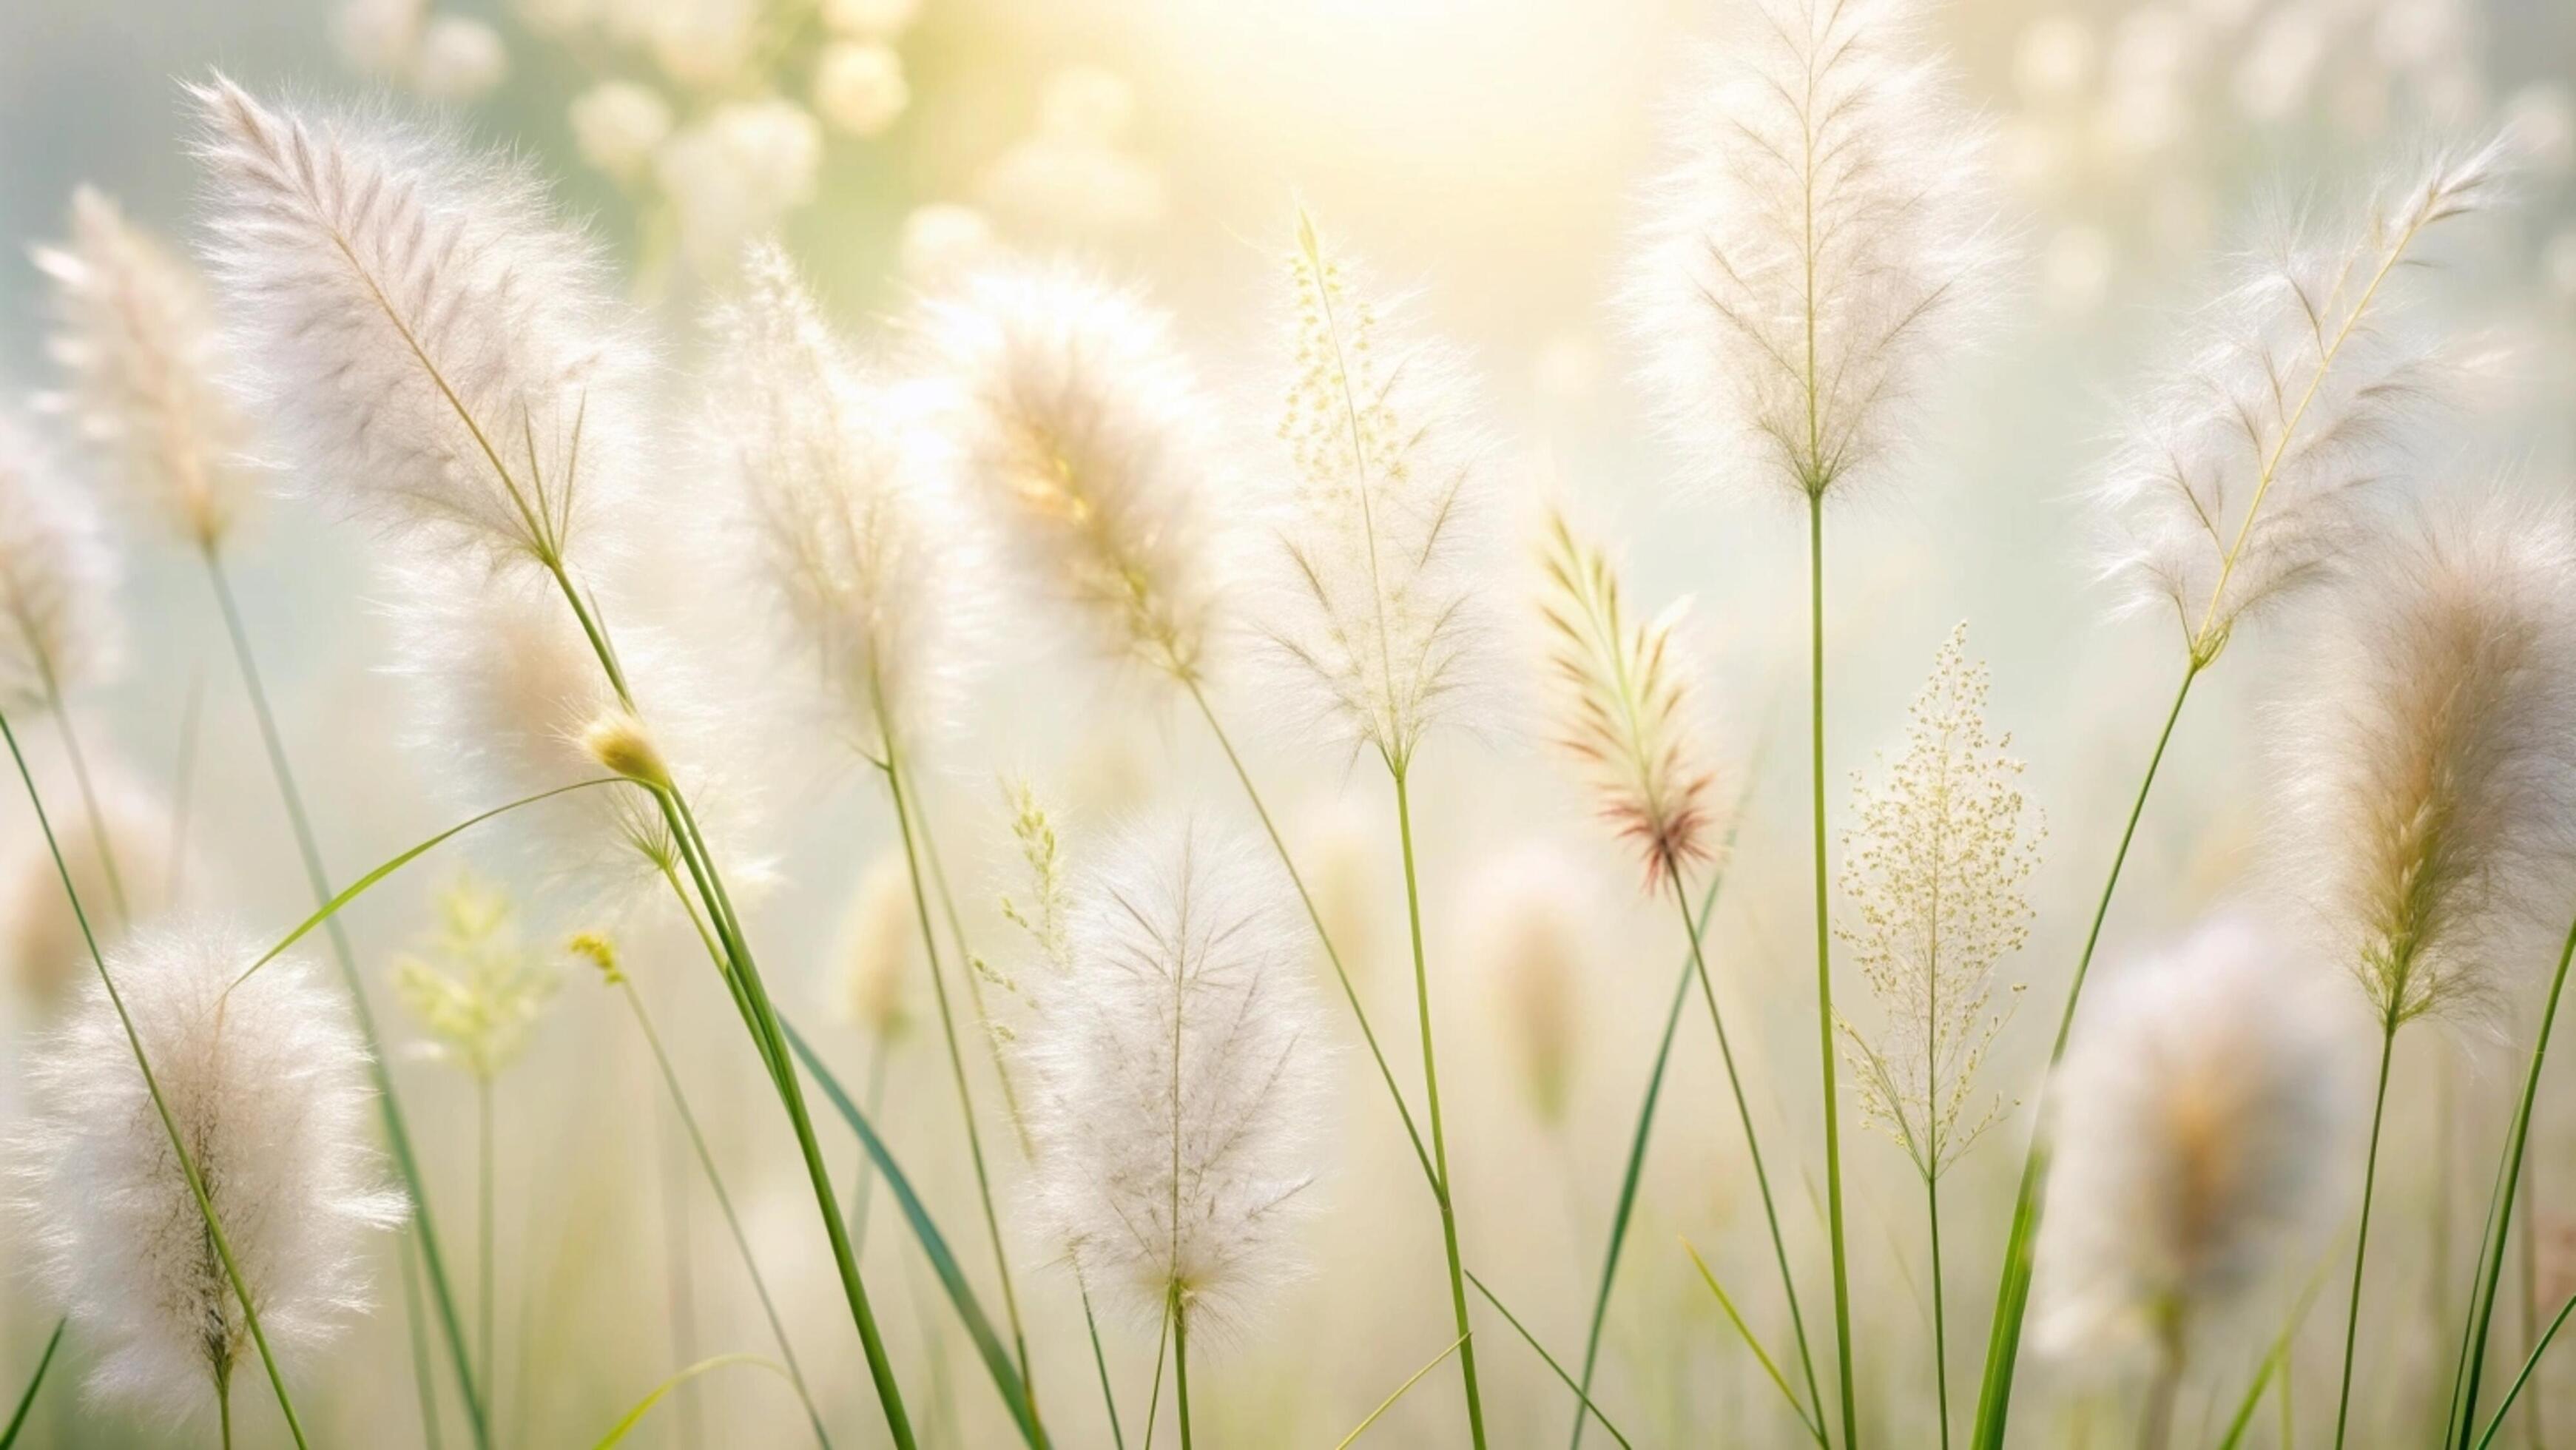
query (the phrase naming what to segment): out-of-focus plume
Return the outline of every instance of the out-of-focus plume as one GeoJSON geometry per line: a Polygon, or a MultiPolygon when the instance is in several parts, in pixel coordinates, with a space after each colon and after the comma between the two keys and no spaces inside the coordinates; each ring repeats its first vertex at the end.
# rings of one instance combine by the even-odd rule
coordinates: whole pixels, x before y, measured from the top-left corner
{"type": "Polygon", "coordinates": [[[115,667],[120,643],[113,603],[118,564],[92,504],[63,479],[49,450],[17,416],[0,409],[0,706],[13,714],[59,708],[68,694],[105,677],[115,667]]]}

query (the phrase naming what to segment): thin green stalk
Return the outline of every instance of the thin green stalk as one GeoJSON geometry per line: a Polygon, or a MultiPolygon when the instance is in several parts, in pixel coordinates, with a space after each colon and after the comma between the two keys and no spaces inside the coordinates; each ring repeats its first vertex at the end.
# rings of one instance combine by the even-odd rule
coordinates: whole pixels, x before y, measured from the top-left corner
{"type": "Polygon", "coordinates": [[[5,1429],[0,1429],[0,1450],[8,1450],[15,1442],[27,1419],[61,1343],[68,1324],[68,1317],[59,1320],[50,1335],[36,1367],[5,1429]]]}
{"type": "MultiPolygon", "coordinates": [[[[2539,1280],[2537,1238],[2536,1178],[2535,1174],[2523,1176],[2521,1182],[2523,1220],[2518,1261],[2522,1329],[2526,1340],[2536,1343],[2539,1326],[2539,1280]]],[[[2545,1399],[2536,1397],[2525,1417],[2527,1450],[2543,1450],[2545,1439],[2542,1414],[2545,1399]]]]}
{"type": "MultiPolygon", "coordinates": [[[[485,1405],[473,1371],[462,1320],[446,1270],[430,1202],[375,1022],[346,932],[335,915],[326,921],[326,930],[366,1053],[389,1150],[406,1192],[412,1229],[422,1249],[422,1262],[466,1412],[471,1437],[478,1450],[489,1450],[490,1440],[485,1405]]],[[[284,743],[260,676],[244,622],[219,553],[210,547],[200,551],[316,905],[327,906],[335,896],[284,743]]]]}
{"type": "Polygon", "coordinates": [[[1823,1429],[1792,1389],[1775,1361],[1745,1321],[1730,1296],[1695,1247],[1685,1239],[1683,1246],[1732,1326],[1754,1355],[1760,1366],[1811,1437],[1822,1447],[1827,1443],[1823,1429]]]}
{"type": "Polygon", "coordinates": [[[2511,1232],[2516,1189],[2520,1182],[2530,1126],[2554,1021],[2568,977],[2571,959],[2576,959],[2576,924],[2572,924],[2555,969],[2533,1044],[2525,1081],[2503,1155],[2496,1224],[2490,1235],[2492,1250],[2483,1242],[2476,1300],[2468,1323],[2463,1388],[2458,1397],[2457,1436],[2465,1444],[2474,1417],[2495,1302],[2503,1275],[2503,1261],[2511,1232]]]}
{"type": "Polygon", "coordinates": [[[828,1449],[830,1441],[783,1323],[698,1120],[688,1100],[675,1067],[632,979],[621,974],[618,984],[653,1057],[685,1135],[715,1199],[775,1339],[789,1377],[803,1403],[819,1443],[828,1449]]]}
{"type": "Polygon", "coordinates": [[[1819,1031],[1829,1241],[1832,1266],[1841,1414],[1844,1450],[1858,1450],[1838,1118],[1838,1063],[1834,1040],[1830,947],[1831,939],[1826,831],[1822,489],[1808,491],[1813,862],[1819,1031]]]}
{"type": "Polygon", "coordinates": [[[111,837],[85,755],[49,661],[39,655],[38,662],[48,706],[65,748],[65,753],[92,832],[92,842],[120,928],[132,922],[132,910],[111,837]]]}
{"type": "Polygon", "coordinates": [[[228,1372],[219,1371],[215,1376],[215,1387],[218,1404],[219,1432],[219,1443],[222,1450],[233,1450],[233,1438],[229,1378],[228,1372]]]}
{"type": "Polygon", "coordinates": [[[402,1238],[402,1261],[405,1284],[404,1300],[408,1343],[411,1355],[414,1383],[421,1416],[426,1450],[441,1450],[443,1439],[438,1412],[435,1372],[430,1360],[430,1333],[422,1318],[417,1244],[407,1235],[402,1238]]]}
{"type": "Polygon", "coordinates": [[[1330,936],[1313,897],[1238,753],[1196,679],[1186,676],[1182,679],[1243,789],[1294,888],[1350,1006],[1365,1043],[1396,1108],[1426,1180],[1438,1195],[1441,1182],[1403,1093],[1397,1083],[1344,962],[1330,936]]]}
{"type": "Polygon", "coordinates": [[[495,1195],[493,1108],[492,1081],[479,1073],[475,1078],[477,1125],[477,1187],[478,1223],[477,1246],[478,1291],[479,1381],[493,1398],[495,1412],[499,1409],[494,1370],[496,1360],[495,1315],[495,1195]]]}
{"type": "Polygon", "coordinates": [[[1081,1304],[1091,1345],[1115,1450],[1124,1450],[1123,1432],[1117,1410],[1113,1388],[1091,1300],[1077,1265],[1075,1271],[1081,1304]]]}
{"type": "Polygon", "coordinates": [[[1034,1398],[1027,1343],[1006,1248],[996,1211],[978,1121],[959,1043],[932,918],[925,894],[923,868],[913,826],[903,764],[889,734],[883,768],[904,849],[909,883],[935,995],[944,1041],[964,1123],[980,1204],[993,1250],[1021,1377],[1034,1398]]]}
{"type": "Polygon", "coordinates": [[[2384,1018],[2382,1051],[2379,1063],[2349,1301],[2334,1443],[2338,1450],[2344,1443],[2347,1430],[2360,1308],[2375,1184],[2376,1164],[2383,1125],[2390,1070],[2398,1021],[2393,1007],[2384,1018]]]}
{"type": "Polygon", "coordinates": [[[1159,1399],[1167,1356],[1170,1324],[1170,1301],[1167,1295],[1162,1321],[1157,1330],[1157,1355],[1149,1395],[1144,1450],[1151,1450],[1159,1421],[1159,1399]]]}
{"type": "MultiPolygon", "coordinates": [[[[1793,1327],[1793,1332],[1810,1402],[1820,1423],[1825,1413],[1813,1367],[1801,1307],[1758,1137],[1707,967],[1701,929],[1685,908],[1682,913],[1691,948],[1693,968],[1720,1048],[1722,1061],[1753,1170],[1793,1327]]],[[[1677,892],[1675,899],[1678,908],[1682,901],[1677,892]]]]}
{"type": "Polygon", "coordinates": [[[1423,1378],[1445,1361],[1466,1341],[1462,1338],[1445,1347],[1442,1352],[1413,1373],[1336,1445],[1335,1450],[1346,1450],[1354,1443],[1423,1378]]]}
{"type": "Polygon", "coordinates": [[[2474,1450],[2488,1450],[2522,1390],[2533,1374],[2542,1356],[2568,1318],[2571,1310],[2576,1310],[2576,1297],[2571,1297],[2562,1307],[2546,1331],[2540,1336],[2477,1443],[2474,1450]]]}
{"type": "Polygon", "coordinates": [[[1481,1279],[1470,1272],[1467,1278],[1567,1388],[1573,1390],[1581,1403],[1624,1450],[1633,1450],[1631,1443],[1578,1385],[1574,1379],[1481,1279]]]}
{"type": "Polygon", "coordinates": [[[1472,1444],[1484,1450],[1486,1438],[1471,1325],[1467,1310],[1451,1180],[1447,1159],[1434,1047],[1434,1037],[1406,773],[1401,769],[1391,771],[1397,805],[1429,1124],[1455,1325],[1465,1343],[1459,1352],[1472,1444]]]}
{"type": "Polygon", "coordinates": [[[1930,1270],[1933,1305],[1935,1375],[1942,1450],[1948,1450],[1950,1443],[1950,1406],[1948,1390],[1946,1325],[1937,1173],[1926,1173],[1925,1180],[1930,1248],[1930,1270]]]}
{"type": "Polygon", "coordinates": [[[2171,1442],[2171,1427],[2183,1371],[2180,1355],[2168,1353],[2150,1386],[2147,1404],[2142,1417],[2138,1442],[2139,1450],[2166,1450],[2171,1442]]]}
{"type": "Polygon", "coordinates": [[[242,1310],[244,1321],[273,1389],[290,1434],[299,1450],[307,1443],[288,1390],[263,1331],[252,1296],[240,1272],[202,1176],[168,1106],[135,1024],[105,963],[40,796],[5,711],[0,711],[0,739],[7,745],[112,1009],[116,1014],[188,1188],[198,1208],[211,1245],[242,1310]]]}
{"type": "Polygon", "coordinates": [[[1193,1442],[1189,1400],[1188,1361],[1186,1330],[1186,1305],[1176,1283],[1172,1290],[1172,1336],[1175,1373],[1177,1420],[1182,1450],[1192,1450],[1193,1442]]]}
{"type": "Polygon", "coordinates": [[[2002,1450],[2021,1337],[2026,1314],[2050,1150],[2045,1131],[2047,1089],[2070,1038],[2078,1002],[2144,808],[2191,688],[2208,661],[2194,658],[2182,678],[2132,804],[2069,988],[2041,1085],[2041,1107],[2035,1118],[2004,1253],[1971,1444],[1973,1450],[2002,1450]]]}

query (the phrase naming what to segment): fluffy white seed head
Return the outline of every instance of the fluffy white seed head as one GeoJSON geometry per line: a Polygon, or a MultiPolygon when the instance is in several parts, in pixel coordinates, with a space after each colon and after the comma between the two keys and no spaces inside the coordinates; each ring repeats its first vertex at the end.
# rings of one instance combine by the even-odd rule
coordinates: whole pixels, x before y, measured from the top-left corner
{"type": "Polygon", "coordinates": [[[2195,1331],[2216,1327],[2280,1266],[2313,1250],[2344,1161],[2338,1151],[2347,1093],[2330,1010],[2272,937],[2247,921],[2222,917],[2102,987],[2051,1091],[2055,1153],[2038,1255],[2034,1329],[2045,1351],[2094,1366],[2180,1351],[2195,1331]]]}
{"type": "Polygon", "coordinates": [[[72,197],[70,237],[61,245],[36,249],[36,264],[50,278],[55,326],[47,348],[65,374],[65,388],[46,403],[69,418],[83,440],[107,459],[135,503],[193,544],[210,548],[220,543],[248,502],[254,474],[246,454],[250,431],[224,381],[225,361],[211,295],[194,267],[125,216],[114,200],[84,184],[72,197]]]}
{"type": "Polygon", "coordinates": [[[1461,368],[1441,348],[1389,327],[1386,309],[1301,211],[1289,268],[1293,291],[1293,374],[1278,430],[1295,466],[1295,489],[1280,517],[1276,597],[1262,617],[1284,704],[1323,733],[1373,748],[1399,772],[1434,724],[1469,717],[1485,679],[1490,633],[1482,603],[1482,539],[1488,495],[1483,449],[1469,426],[1461,368]]]}
{"type": "Polygon", "coordinates": [[[753,586],[774,603],[795,653],[825,701],[821,711],[837,734],[874,759],[913,742],[950,715],[961,681],[972,560],[943,475],[948,463],[935,435],[917,419],[920,402],[868,377],[826,325],[782,250],[764,244],[745,258],[739,292],[713,319],[719,350],[703,432],[706,455],[740,504],[751,548],[753,586]]]}
{"type": "MultiPolygon", "coordinates": [[[[270,1345],[290,1376],[310,1365],[368,1300],[369,1235],[402,1219],[403,1201],[385,1190],[372,1147],[365,1054],[336,988],[322,986],[294,956],[271,962],[226,997],[225,990],[266,944],[230,921],[190,918],[141,927],[108,962],[177,1130],[199,1170],[270,1345]]],[[[98,1396],[180,1416],[213,1407],[216,1381],[255,1359],[244,1321],[124,1032],[94,974],[74,1013],[34,1056],[28,1090],[34,1113],[17,1134],[8,1159],[11,1191],[44,1292],[67,1310],[96,1365],[89,1384],[98,1396]]]]}
{"type": "MultiPolygon", "coordinates": [[[[49,819],[90,928],[103,950],[114,948],[133,922],[152,920],[173,905],[184,847],[174,838],[172,805],[111,761],[90,761],[100,808],[96,826],[86,809],[66,808],[79,799],[68,781],[46,786],[49,819]],[[106,864],[112,858],[128,910],[117,911],[106,864]]],[[[0,860],[0,968],[42,1018],[68,1005],[80,983],[94,975],[89,950],[51,851],[32,824],[0,860]]]]}
{"type": "Polygon", "coordinates": [[[1972,331],[1986,301],[1995,250],[1981,132],[1957,111],[1943,67],[1921,54],[1915,0],[1743,0],[1744,24],[1719,50],[1679,128],[1682,156],[1657,189],[1628,294],[1631,312],[1649,352],[1648,376],[1675,428],[1709,469],[1745,488],[1817,497],[1877,474],[1901,442],[1917,390],[1972,331]]]}
{"type": "Polygon", "coordinates": [[[419,126],[363,114],[317,115],[271,108],[220,76],[192,89],[204,114],[200,153],[213,184],[213,268],[249,371],[258,415],[275,423],[307,488],[393,531],[423,531],[484,558],[556,561],[593,530],[631,473],[643,345],[614,295],[596,244],[555,219],[544,191],[528,167],[419,126]]]}
{"type": "Polygon", "coordinates": [[[968,490],[982,502],[1032,590],[1080,616],[1108,654],[1178,679],[1196,679],[1207,667],[1218,620],[1223,566],[1218,554],[1216,475],[1203,436],[1206,408],[1164,321],[1135,296],[1060,265],[1009,265],[984,271],[926,305],[919,325],[934,368],[943,381],[968,490]]]}
{"type": "MultiPolygon", "coordinates": [[[[461,810],[481,811],[556,788],[617,774],[641,782],[641,769],[665,774],[687,795],[728,874],[757,866],[724,848],[741,828],[743,774],[718,764],[728,733],[717,728],[716,705],[699,665],[662,632],[611,616],[617,658],[635,696],[634,713],[620,701],[583,629],[549,578],[514,572],[497,576],[451,559],[397,558],[389,607],[394,628],[394,669],[411,687],[406,739],[461,810]]],[[[668,888],[661,872],[686,870],[657,799],[642,783],[585,787],[511,812],[492,823],[492,833],[515,844],[530,871],[580,895],[624,899],[668,888]]]]}
{"type": "Polygon", "coordinates": [[[2215,659],[2238,620],[2321,576],[2367,535],[2372,501],[2404,458],[2411,428],[2459,379],[2458,355],[2404,325],[2407,273],[2422,260],[2428,233],[2494,203],[2500,191],[2500,147],[2439,153],[2428,165],[2386,183],[2355,218],[2323,224],[2301,217],[2276,226],[2239,266],[2233,283],[2182,330],[2178,348],[2129,422],[2097,497],[2106,521],[2105,574],[2123,583],[2132,607],[2173,615],[2195,660],[2215,659]]]}
{"type": "Polygon", "coordinates": [[[2334,958],[2357,974],[2373,1007],[2393,1024],[2430,1012],[2474,1007],[2542,920],[2556,921],[2576,880],[2576,534],[2565,514],[2489,498],[2427,519],[2366,553],[2308,652],[2312,673],[2276,716],[2275,764],[2284,798],[2280,821],[2287,887],[2313,910],[2334,958]]]}
{"type": "Polygon", "coordinates": [[[15,714],[54,707],[72,691],[102,679],[114,669],[121,648],[113,598],[118,573],[117,560],[91,501],[61,475],[51,452],[24,420],[0,408],[0,708],[15,714]]]}
{"type": "Polygon", "coordinates": [[[1024,1041],[1034,1086],[1031,1105],[1036,1210],[1067,1248],[1089,1291],[1146,1324],[1156,1324],[1176,1287],[1195,1332],[1246,1328],[1272,1290],[1295,1274],[1293,1229],[1306,1210],[1316,1175],[1316,1123],[1328,1052],[1304,970],[1304,942],[1275,874],[1261,853],[1192,822],[1149,825],[1099,853],[1099,868],[1078,883],[1071,919],[1072,973],[1049,987],[1024,1041]]]}

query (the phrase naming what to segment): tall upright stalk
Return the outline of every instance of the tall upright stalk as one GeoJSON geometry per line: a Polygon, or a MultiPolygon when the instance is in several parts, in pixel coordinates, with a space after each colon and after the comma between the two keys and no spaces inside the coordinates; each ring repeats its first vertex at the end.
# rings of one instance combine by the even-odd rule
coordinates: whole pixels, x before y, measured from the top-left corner
{"type": "Polygon", "coordinates": [[[479,1379],[496,1412],[498,1408],[494,1370],[496,1362],[495,1315],[495,1203],[493,1086],[491,1078],[479,1073],[475,1075],[477,1167],[477,1291],[479,1379]]]}
{"type": "MultiPolygon", "coordinates": [[[[488,1416],[437,1234],[431,1204],[345,927],[334,912],[323,924],[364,1046],[389,1151],[404,1186],[426,1278],[467,1415],[468,1428],[477,1450],[490,1450],[488,1416]]],[[[316,905],[328,906],[335,894],[261,678],[251,644],[219,552],[211,544],[200,551],[209,578],[316,905]]]]}
{"type": "Polygon", "coordinates": [[[1175,1373],[1177,1422],[1182,1450],[1192,1450],[1193,1442],[1189,1395],[1186,1305],[1176,1284],[1172,1291],[1172,1336],[1175,1373]]]}
{"type": "Polygon", "coordinates": [[[2350,1397],[2376,1173],[2395,1036],[2400,1021],[2393,1006],[2384,1016],[2382,1042],[2367,1153],[2344,1342],[2334,1444],[2340,1450],[2347,1433],[2350,1397]]]}
{"type": "MultiPolygon", "coordinates": [[[[103,957],[36,786],[5,712],[0,710],[0,739],[7,745],[93,963],[132,1052],[150,1098],[205,1227],[207,1239],[236,1298],[294,1444],[304,1450],[306,1439],[292,1400],[259,1320],[255,1301],[239,1269],[201,1173],[165,1099],[143,1042],[103,957]]],[[[218,1400],[228,1413],[229,1389],[225,1372],[215,1375],[218,1400]]]]}
{"type": "Polygon", "coordinates": [[[1829,1241],[1832,1265],[1841,1415],[1845,1450],[1858,1450],[1838,1118],[1838,1070],[1832,1000],[1828,855],[1826,836],[1822,509],[1823,490],[1808,489],[1809,541],[1812,825],[1817,984],[1829,1241]]]}
{"type": "Polygon", "coordinates": [[[1472,1442],[1480,1450],[1487,1442],[1456,1224],[1453,1186],[1447,1160],[1434,1045],[1434,1037],[1406,772],[1395,768],[1392,775],[1397,805],[1426,1094],[1433,1158],[1439,1185],[1439,1204],[1455,1324],[1462,1341],[1459,1353],[1472,1442]]]}

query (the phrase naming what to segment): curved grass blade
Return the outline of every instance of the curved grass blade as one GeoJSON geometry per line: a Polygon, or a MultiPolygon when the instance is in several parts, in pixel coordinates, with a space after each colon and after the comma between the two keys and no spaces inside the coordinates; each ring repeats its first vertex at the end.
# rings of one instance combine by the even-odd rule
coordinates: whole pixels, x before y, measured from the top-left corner
{"type": "Polygon", "coordinates": [[[754,1365],[768,1369],[782,1378],[790,1378],[783,1366],[763,1356],[746,1353],[729,1353],[708,1358],[691,1365],[669,1377],[640,1400],[596,1444],[593,1450],[608,1450],[620,1443],[659,1401],[688,1381],[717,1368],[738,1364],[754,1365]]]}
{"type": "Polygon", "coordinates": [[[1624,1450],[1635,1450],[1631,1443],[1558,1362],[1475,1274],[1469,1271],[1464,1275],[1566,1386],[1575,1393],[1583,1407],[1624,1450]]]}
{"type": "Polygon", "coordinates": [[[1696,1248],[1684,1239],[1683,1246],[1730,1321],[1812,1438],[1821,1446],[1826,1444],[1824,1432],[1799,1401],[1775,1362],[1760,1343],[1696,1248]]]}
{"type": "Polygon", "coordinates": [[[1011,1353],[998,1337],[966,1280],[955,1257],[907,1179],[863,1113],[795,1027],[781,1015],[779,1022],[793,1051],[819,1085],[828,1101],[854,1131],[899,1204],[957,1313],[992,1376],[1024,1440],[1037,1450],[1047,1446],[1046,1436],[1035,1415],[1011,1353]]]}
{"type": "Polygon", "coordinates": [[[2576,1296],[2571,1296],[2536,1343],[2477,1442],[2476,1450],[2488,1450],[2503,1425],[2519,1394],[2529,1380],[2556,1334],[2576,1307],[2576,1296]]]}
{"type": "Polygon", "coordinates": [[[5,1430],[0,1430],[0,1450],[6,1450],[15,1443],[29,1415],[67,1328],[68,1321],[66,1317],[59,1320],[50,1335],[38,1364],[5,1430]]]}
{"type": "Polygon", "coordinates": [[[1346,1450],[1398,1401],[1423,1378],[1445,1361],[1467,1341],[1463,1335],[1444,1349],[1440,1354],[1417,1370],[1337,1444],[1334,1450],[1346,1450]]]}
{"type": "Polygon", "coordinates": [[[377,884],[412,861],[468,829],[513,810],[577,790],[603,785],[634,784],[619,776],[606,776],[542,791],[480,813],[426,839],[377,866],[329,900],[248,967],[226,988],[228,993],[377,884]]]}
{"type": "Polygon", "coordinates": [[[2304,1288],[2289,1317],[2264,1358],[2231,1421],[2219,1450],[2236,1450],[2274,1376],[2285,1372],[2291,1344],[2323,1285],[2327,1266],[2321,1263],[2304,1288]]]}

